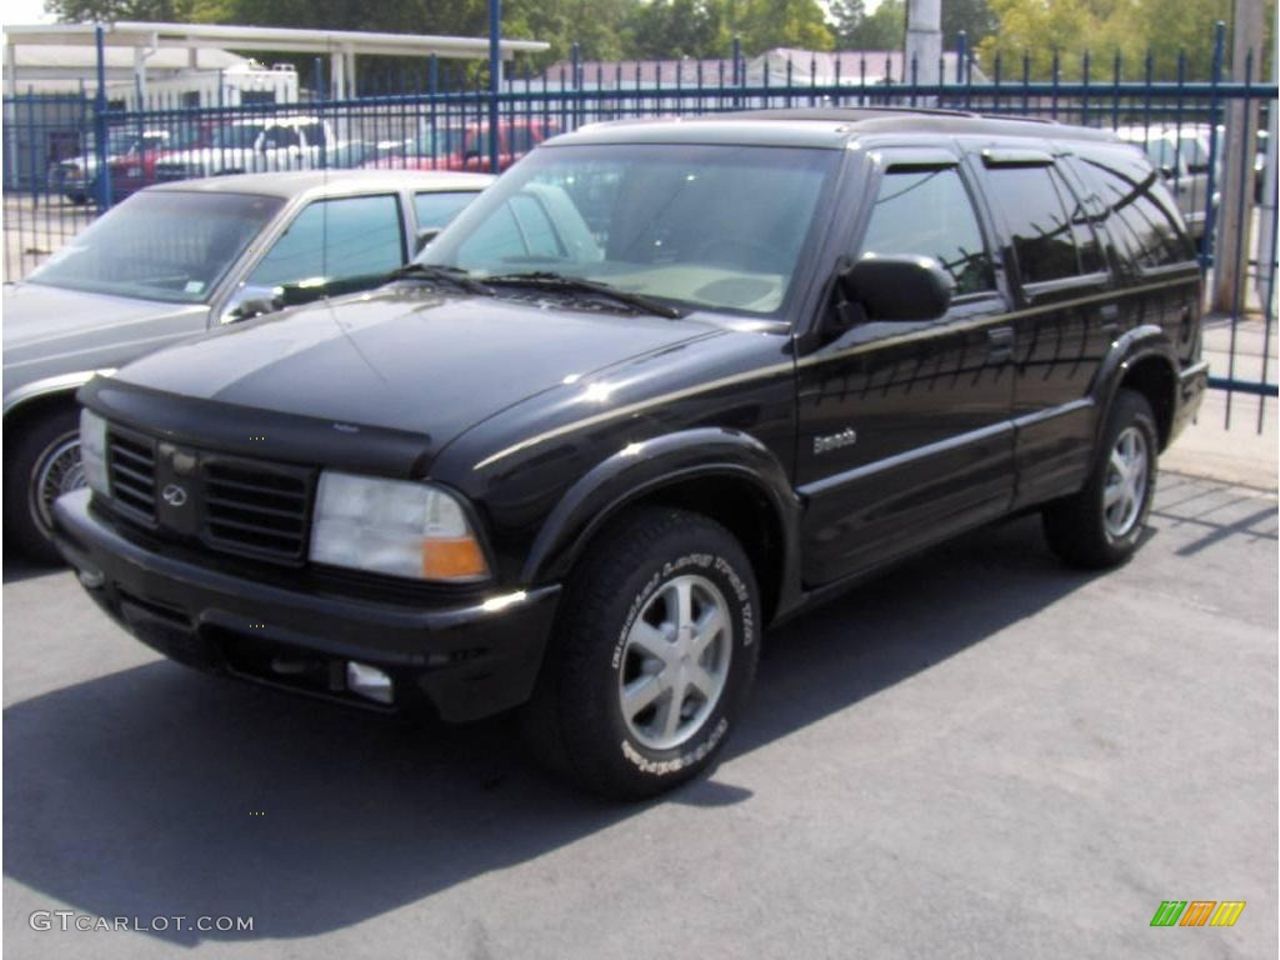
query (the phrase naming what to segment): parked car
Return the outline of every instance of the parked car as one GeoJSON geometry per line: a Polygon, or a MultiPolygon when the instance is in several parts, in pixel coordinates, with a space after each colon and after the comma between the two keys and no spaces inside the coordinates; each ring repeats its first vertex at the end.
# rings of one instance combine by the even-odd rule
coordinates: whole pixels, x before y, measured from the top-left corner
{"type": "MultiPolygon", "coordinates": [[[[481,172],[490,170],[489,127],[487,122],[461,124],[440,124],[406,143],[403,150],[390,152],[366,163],[365,168],[468,171],[481,172]]],[[[503,172],[535,146],[557,132],[553,122],[541,119],[515,118],[499,123],[499,169],[503,172]]]]}
{"type": "Polygon", "coordinates": [[[1158,456],[1197,410],[1208,373],[1200,357],[1200,276],[1178,208],[1145,156],[1106,133],[1067,126],[928,111],[836,109],[591,126],[541,145],[456,218],[398,281],[377,291],[247,324],[152,355],[80,389],[88,487],[55,502],[56,541],[93,599],[143,641],[186,664],[378,710],[428,706],[449,722],[520,708],[534,749],[583,785],[614,797],[652,796],[708,768],[741,718],[765,629],[911,553],[1015,512],[1041,510],[1050,545],[1071,564],[1107,568],[1137,551],[1154,491],[1158,456]]]}
{"type": "MultiPolygon", "coordinates": [[[[53,165],[50,174],[50,188],[52,193],[59,194],[77,205],[86,203],[95,193],[100,170],[96,153],[91,151],[84,154],[64,159],[53,165]]],[[[146,129],[140,132],[133,130],[115,130],[107,138],[107,160],[109,165],[140,165],[145,157],[152,157],[170,142],[171,132],[163,129],[146,129]]]]}
{"type": "Polygon", "coordinates": [[[47,561],[58,558],[48,537],[52,499],[82,483],[74,392],[97,371],[119,366],[151,350],[221,325],[332,291],[378,284],[491,181],[491,177],[465,174],[314,172],[200,179],[145,189],[111,210],[21,283],[4,285],[4,327],[5,522],[10,538],[30,555],[47,561]]]}
{"type": "Polygon", "coordinates": [[[111,187],[110,198],[112,204],[117,203],[137,192],[160,181],[157,171],[157,164],[168,157],[209,147],[214,128],[202,123],[186,125],[169,133],[164,139],[142,147],[129,153],[111,159],[108,164],[111,187]]]}
{"type": "Polygon", "coordinates": [[[160,182],[238,173],[347,167],[357,165],[362,157],[360,147],[339,139],[328,120],[312,116],[281,116],[236,120],[218,125],[209,133],[207,145],[166,153],[156,161],[156,177],[160,182]]]}
{"type": "MultiPolygon", "coordinates": [[[[1208,125],[1185,124],[1180,126],[1139,126],[1121,127],[1116,132],[1122,139],[1142,146],[1150,157],[1153,165],[1166,182],[1166,186],[1175,197],[1191,238],[1197,245],[1202,241],[1210,202],[1210,130],[1208,125]]],[[[1215,187],[1212,197],[1212,206],[1216,209],[1221,198],[1215,186],[1221,182],[1220,161],[1214,180],[1215,187]]]]}

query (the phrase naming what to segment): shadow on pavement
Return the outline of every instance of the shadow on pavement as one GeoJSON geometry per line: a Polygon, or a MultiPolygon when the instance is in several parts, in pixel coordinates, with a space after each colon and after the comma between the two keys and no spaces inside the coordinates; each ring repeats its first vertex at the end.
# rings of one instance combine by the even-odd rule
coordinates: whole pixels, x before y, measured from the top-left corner
{"type": "Polygon", "coordinates": [[[60,564],[45,564],[32,561],[21,556],[15,548],[6,546],[3,567],[3,583],[8,584],[21,582],[32,578],[65,572],[67,567],[60,564]]]}
{"type": "Polygon", "coordinates": [[[1243,486],[1173,474],[1162,474],[1160,494],[1152,512],[1153,522],[1167,522],[1172,528],[1187,527],[1199,535],[1196,539],[1179,547],[1176,552],[1180,557],[1191,557],[1230,538],[1275,542],[1279,539],[1276,498],[1272,493],[1243,486]]]}
{"type": "MultiPolygon", "coordinates": [[[[95,916],[254,916],[252,933],[154,933],[172,943],[190,945],[201,939],[298,938],[345,927],[413,902],[485,872],[522,862],[582,839],[645,808],[607,804],[576,793],[527,766],[510,722],[501,719],[464,728],[422,728],[195,674],[163,661],[106,676],[14,705],[4,713],[5,874],[54,900],[95,916]]],[[[754,751],[952,656],[1085,584],[1087,577],[1061,568],[1044,548],[1034,518],[973,534],[907,565],[769,635],[752,708],[730,747],[730,756],[754,751]]],[[[713,806],[742,802],[752,794],[713,775],[657,802],[713,806]]]]}

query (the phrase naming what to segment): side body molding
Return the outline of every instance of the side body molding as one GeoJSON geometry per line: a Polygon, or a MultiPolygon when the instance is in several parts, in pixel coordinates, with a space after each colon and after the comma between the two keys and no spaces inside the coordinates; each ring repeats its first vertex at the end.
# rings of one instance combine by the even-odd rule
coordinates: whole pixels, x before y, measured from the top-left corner
{"type": "Polygon", "coordinates": [[[738,431],[710,427],[689,429],[632,444],[596,465],[570,487],[539,531],[522,570],[521,581],[530,584],[555,581],[567,576],[578,554],[595,532],[622,508],[661,489],[687,480],[723,477],[726,481],[747,482],[769,506],[783,555],[776,560],[781,574],[776,611],[782,613],[799,600],[798,558],[800,501],[792,488],[787,471],[771,451],[756,438],[738,431]]]}

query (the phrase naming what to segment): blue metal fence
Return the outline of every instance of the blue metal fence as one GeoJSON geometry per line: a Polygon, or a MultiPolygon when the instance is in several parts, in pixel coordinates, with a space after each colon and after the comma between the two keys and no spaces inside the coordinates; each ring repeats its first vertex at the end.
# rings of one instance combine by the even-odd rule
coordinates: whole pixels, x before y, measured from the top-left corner
{"type": "MultiPolygon", "coordinates": [[[[1236,395],[1257,397],[1259,430],[1267,404],[1275,395],[1275,190],[1254,154],[1241,155],[1237,196],[1222,197],[1224,125],[1238,113],[1250,142],[1275,112],[1277,85],[1256,80],[1252,61],[1229,80],[1224,69],[1224,30],[1218,27],[1210,76],[1190,78],[1185,57],[1178,58],[1173,81],[1156,81],[1156,64],[1150,56],[1135,68],[1117,56],[1101,60],[1086,55],[1070,69],[1054,53],[1047,80],[1034,79],[1031,56],[980,66],[963,40],[937,64],[940,82],[922,83],[920,63],[905,63],[900,54],[791,54],[745,60],[736,45],[725,60],[586,64],[575,51],[568,62],[540,72],[517,68],[492,86],[486,70],[427,60],[410,76],[354,99],[334,100],[316,96],[296,103],[192,104],[180,95],[147,97],[139,110],[111,102],[101,84],[89,97],[50,98],[29,94],[5,99],[6,277],[21,277],[103,210],[153,182],[242,171],[361,167],[488,171],[505,168],[546,137],[587,124],[637,117],[694,115],[761,108],[922,107],[1020,116],[1109,128],[1147,149],[1167,178],[1200,245],[1204,270],[1214,270],[1216,223],[1231,203],[1249,275],[1229,309],[1211,319],[1213,386],[1226,392],[1228,426],[1236,395]]],[[[315,89],[325,89],[317,62],[315,89]]]]}

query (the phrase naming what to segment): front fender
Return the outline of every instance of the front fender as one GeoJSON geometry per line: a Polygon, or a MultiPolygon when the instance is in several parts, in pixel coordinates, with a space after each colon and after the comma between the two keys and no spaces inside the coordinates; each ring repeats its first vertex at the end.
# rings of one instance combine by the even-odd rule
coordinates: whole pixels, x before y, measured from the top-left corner
{"type": "Polygon", "coordinates": [[[32,381],[22,385],[5,394],[3,401],[3,413],[5,417],[28,402],[57,394],[73,394],[82,386],[97,375],[108,377],[114,374],[114,369],[100,369],[98,370],[78,371],[32,381]]]}
{"type": "Polygon", "coordinates": [[[539,530],[522,570],[521,583],[556,582],[568,574],[584,544],[620,509],[659,489],[691,479],[720,476],[750,483],[768,502],[781,535],[784,594],[797,560],[800,504],[782,464],[764,444],[746,433],[722,428],[693,428],[632,444],[597,464],[570,487],[539,530]]]}

